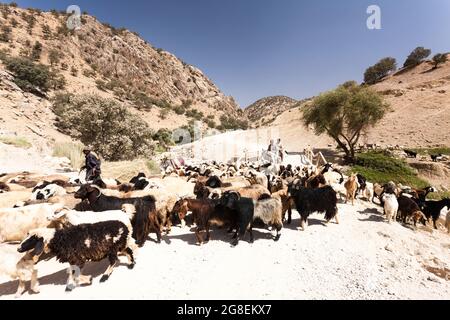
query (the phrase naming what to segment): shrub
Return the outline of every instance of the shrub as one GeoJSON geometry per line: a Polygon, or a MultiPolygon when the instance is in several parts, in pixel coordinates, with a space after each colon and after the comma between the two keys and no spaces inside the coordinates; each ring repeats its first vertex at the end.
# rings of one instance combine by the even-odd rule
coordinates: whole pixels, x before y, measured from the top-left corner
{"type": "Polygon", "coordinates": [[[352,171],[364,175],[368,180],[382,184],[392,181],[396,183],[401,183],[412,187],[423,188],[427,186],[427,182],[419,178],[413,168],[412,168],[405,162],[399,159],[394,158],[381,152],[368,152],[370,153],[358,154],[356,158],[356,165],[352,167],[352,171]]]}
{"type": "Polygon", "coordinates": [[[83,71],[83,75],[86,77],[90,77],[90,78],[95,76],[96,72],[93,70],[88,69],[84,69],[83,71]]]}
{"type": "Polygon", "coordinates": [[[18,57],[4,57],[4,61],[7,69],[14,74],[14,81],[22,90],[35,93],[46,92],[51,89],[57,88],[60,89],[65,86],[65,81],[62,75],[54,72],[50,71],[48,67],[44,65],[35,63],[26,58],[18,57]]]}
{"type": "Polygon", "coordinates": [[[150,156],[153,150],[152,137],[153,133],[145,122],[139,117],[130,113],[125,107],[119,104],[114,99],[105,99],[95,95],[82,95],[60,94],[55,97],[53,105],[53,111],[58,117],[56,124],[59,129],[72,137],[80,140],[84,145],[90,145],[105,159],[109,161],[130,160],[142,156],[150,156]]]}
{"type": "Polygon", "coordinates": [[[177,106],[173,108],[174,112],[178,115],[181,115],[185,114],[185,109],[184,107],[180,105],[181,106],[177,106]]]}
{"type": "Polygon", "coordinates": [[[15,28],[17,27],[19,23],[18,22],[15,18],[12,18],[11,21],[11,26],[15,28]]]}
{"type": "Polygon", "coordinates": [[[216,125],[215,121],[211,119],[207,119],[206,122],[209,128],[214,129],[215,129],[217,125],[216,125]]]}
{"type": "Polygon", "coordinates": [[[45,40],[49,40],[51,37],[52,33],[50,27],[46,24],[44,24],[42,28],[43,37],[45,40]]]}
{"type": "Polygon", "coordinates": [[[193,110],[187,110],[185,113],[187,117],[192,118],[196,120],[202,120],[204,116],[203,112],[201,112],[196,109],[191,109],[193,110]]]}
{"type": "Polygon", "coordinates": [[[4,25],[1,27],[0,40],[2,42],[9,42],[11,39],[11,33],[12,31],[10,27],[6,25],[4,25]]]}
{"type": "Polygon", "coordinates": [[[106,82],[100,79],[99,79],[97,80],[96,81],[96,85],[99,90],[103,91],[107,91],[106,84],[106,82]]]}
{"type": "Polygon", "coordinates": [[[174,145],[174,142],[172,138],[172,132],[167,129],[159,129],[152,137],[154,141],[158,141],[161,147],[162,145],[163,149],[166,149],[163,151],[167,150],[168,146],[174,145]]]}
{"type": "Polygon", "coordinates": [[[38,41],[36,41],[32,49],[31,53],[30,58],[35,61],[39,61],[41,57],[42,51],[42,44],[38,41]]]}
{"type": "Polygon", "coordinates": [[[76,67],[72,66],[71,68],[71,72],[70,70],[72,76],[75,77],[79,76],[78,75],[78,69],[76,67]]]}
{"type": "Polygon", "coordinates": [[[431,50],[427,49],[423,47],[417,47],[408,57],[404,64],[404,68],[409,67],[415,66],[419,64],[431,54],[431,50]]]}
{"type": "Polygon", "coordinates": [[[57,50],[53,49],[51,49],[49,53],[49,61],[51,65],[52,66],[53,66],[59,63],[62,56],[61,52],[57,50]]]}
{"type": "Polygon", "coordinates": [[[248,121],[246,120],[242,120],[231,117],[224,115],[223,114],[220,118],[221,124],[216,128],[223,131],[224,130],[236,130],[241,129],[245,130],[248,129],[248,121]]]}

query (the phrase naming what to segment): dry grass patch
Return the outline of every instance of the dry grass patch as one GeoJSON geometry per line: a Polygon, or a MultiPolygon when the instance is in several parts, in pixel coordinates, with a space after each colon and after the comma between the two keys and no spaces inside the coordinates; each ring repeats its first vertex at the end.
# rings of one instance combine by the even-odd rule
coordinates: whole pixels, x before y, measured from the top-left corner
{"type": "Polygon", "coordinates": [[[10,145],[21,148],[26,149],[28,149],[32,147],[32,144],[28,142],[25,138],[19,137],[0,137],[0,142],[5,144],[10,145]]]}
{"type": "Polygon", "coordinates": [[[113,162],[104,162],[102,165],[102,176],[109,178],[113,178],[123,182],[127,182],[136,175],[141,172],[145,173],[147,176],[156,175],[160,175],[161,171],[157,163],[152,160],[140,159],[138,160],[129,161],[113,162]]]}

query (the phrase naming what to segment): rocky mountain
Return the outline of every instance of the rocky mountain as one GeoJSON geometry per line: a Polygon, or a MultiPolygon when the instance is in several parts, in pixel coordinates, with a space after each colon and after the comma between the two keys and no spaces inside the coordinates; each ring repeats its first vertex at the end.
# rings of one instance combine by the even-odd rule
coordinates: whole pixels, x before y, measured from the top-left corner
{"type": "MultiPolygon", "coordinates": [[[[243,113],[232,97],[227,96],[199,69],[182,61],[172,54],[161,49],[157,49],[134,33],[125,29],[117,29],[84,13],[81,18],[82,24],[80,30],[70,30],[67,26],[68,15],[57,11],[45,12],[34,9],[24,9],[9,5],[0,5],[0,50],[10,56],[25,56],[62,74],[66,82],[65,90],[71,93],[94,93],[104,97],[117,99],[129,107],[130,111],[138,114],[155,130],[162,128],[172,129],[185,125],[192,119],[200,120],[212,127],[219,126],[224,115],[231,118],[243,117],[243,113]]],[[[8,108],[2,107],[4,121],[15,118],[23,122],[21,126],[9,125],[12,129],[19,128],[20,133],[35,135],[27,126],[37,126],[34,120],[23,116],[16,109],[23,107],[23,103],[31,105],[25,112],[30,112],[30,108],[36,109],[30,113],[46,114],[51,119],[49,98],[55,93],[51,91],[47,97],[33,97],[11,85],[10,76],[5,69],[4,64],[0,63],[2,100],[8,108]]],[[[44,136],[48,135],[55,139],[58,138],[51,123],[42,118],[43,123],[38,131],[44,136]]]]}
{"type": "Polygon", "coordinates": [[[253,127],[259,127],[268,125],[273,122],[276,118],[278,116],[285,111],[293,108],[300,102],[296,100],[289,97],[283,96],[273,96],[260,99],[245,109],[245,113],[250,121],[253,127]]]}

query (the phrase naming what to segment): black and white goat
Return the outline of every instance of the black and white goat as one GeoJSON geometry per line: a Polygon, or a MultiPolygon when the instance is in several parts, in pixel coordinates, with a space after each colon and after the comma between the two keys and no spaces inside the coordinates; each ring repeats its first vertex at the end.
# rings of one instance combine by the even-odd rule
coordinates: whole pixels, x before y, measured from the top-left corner
{"type": "MultiPolygon", "coordinates": [[[[336,223],[339,224],[337,202],[337,193],[331,186],[315,189],[304,188],[298,184],[290,184],[288,188],[289,194],[293,199],[297,209],[301,217],[301,228],[305,231],[309,215],[315,212],[325,213],[325,218],[328,224],[334,217],[336,219],[336,223]]],[[[291,217],[289,217],[287,222],[291,222],[291,217]]]]}
{"type": "Polygon", "coordinates": [[[72,291],[76,285],[85,284],[92,284],[92,277],[83,276],[77,273],[74,267],[78,267],[81,272],[87,261],[91,261],[98,262],[108,257],[110,265],[99,281],[104,283],[110,276],[114,268],[118,261],[118,254],[125,254],[129,260],[129,269],[134,268],[135,262],[132,248],[132,244],[128,242],[130,232],[125,224],[119,221],[106,221],[93,224],[84,224],[59,230],[51,229],[41,229],[33,230],[18,248],[18,252],[22,253],[32,251],[32,255],[37,258],[44,253],[48,253],[55,256],[60,263],[70,263],[69,277],[67,282],[66,291],[72,291]]]}

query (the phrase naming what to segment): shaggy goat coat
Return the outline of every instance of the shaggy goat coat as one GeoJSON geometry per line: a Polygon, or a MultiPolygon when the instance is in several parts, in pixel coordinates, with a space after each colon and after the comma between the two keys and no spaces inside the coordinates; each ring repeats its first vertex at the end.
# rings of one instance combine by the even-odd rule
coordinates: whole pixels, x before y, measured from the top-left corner
{"type": "Polygon", "coordinates": [[[337,216],[337,192],[330,186],[317,189],[311,189],[307,188],[290,186],[289,191],[294,200],[297,209],[302,219],[302,225],[305,223],[310,215],[315,212],[325,213],[325,220],[328,222],[337,216]]]}

